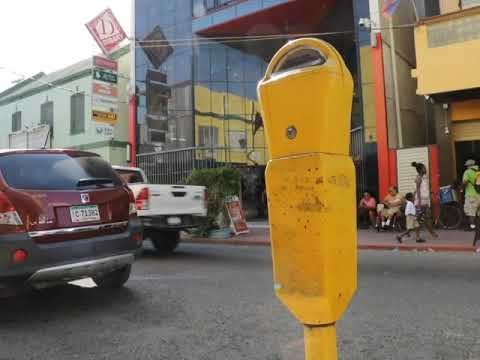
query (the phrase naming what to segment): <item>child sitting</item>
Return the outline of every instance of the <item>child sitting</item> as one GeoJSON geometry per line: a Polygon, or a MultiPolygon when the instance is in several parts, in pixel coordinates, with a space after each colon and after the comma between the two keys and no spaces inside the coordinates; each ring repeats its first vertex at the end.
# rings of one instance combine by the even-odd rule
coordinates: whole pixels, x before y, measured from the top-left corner
{"type": "Polygon", "coordinates": [[[413,231],[415,231],[416,243],[422,243],[426,241],[420,238],[420,226],[416,214],[416,209],[414,203],[414,197],[413,193],[409,193],[405,195],[406,202],[406,206],[405,210],[406,222],[407,231],[401,235],[397,236],[397,241],[402,244],[402,238],[406,236],[410,236],[413,231]]]}

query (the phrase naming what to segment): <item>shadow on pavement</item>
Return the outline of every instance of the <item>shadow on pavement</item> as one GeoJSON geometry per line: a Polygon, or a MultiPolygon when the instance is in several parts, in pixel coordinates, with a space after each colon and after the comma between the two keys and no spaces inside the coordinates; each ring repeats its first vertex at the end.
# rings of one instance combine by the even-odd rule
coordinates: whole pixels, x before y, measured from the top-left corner
{"type": "Polygon", "coordinates": [[[16,324],[25,322],[32,326],[39,322],[45,322],[59,320],[67,321],[71,318],[80,316],[84,313],[91,315],[104,313],[107,309],[110,313],[116,309],[120,312],[126,307],[133,307],[139,300],[137,296],[132,290],[125,288],[114,290],[110,290],[95,288],[84,288],[73,285],[66,285],[42,290],[35,290],[13,297],[0,299],[0,324],[4,326],[11,322],[16,324]]]}

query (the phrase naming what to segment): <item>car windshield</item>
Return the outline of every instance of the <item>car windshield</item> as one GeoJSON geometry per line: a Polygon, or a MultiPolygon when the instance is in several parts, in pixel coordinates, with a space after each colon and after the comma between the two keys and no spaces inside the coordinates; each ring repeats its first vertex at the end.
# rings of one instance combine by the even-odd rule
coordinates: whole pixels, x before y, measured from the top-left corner
{"type": "Polygon", "coordinates": [[[122,182],[120,178],[106,161],[97,156],[84,156],[76,157],[66,154],[51,154],[16,154],[0,156],[0,170],[2,174],[9,186],[19,189],[36,190],[73,190],[85,186],[120,186],[122,182]]]}
{"type": "Polygon", "coordinates": [[[139,171],[134,170],[116,169],[115,170],[123,180],[129,184],[141,183],[145,182],[142,175],[139,171]]]}

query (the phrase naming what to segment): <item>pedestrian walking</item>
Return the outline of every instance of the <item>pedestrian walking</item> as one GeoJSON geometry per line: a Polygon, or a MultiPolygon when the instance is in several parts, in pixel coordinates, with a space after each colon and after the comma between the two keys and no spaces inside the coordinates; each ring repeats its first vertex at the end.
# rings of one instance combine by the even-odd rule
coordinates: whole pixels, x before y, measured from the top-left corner
{"type": "Polygon", "coordinates": [[[435,232],[433,224],[433,217],[431,207],[431,194],[429,180],[427,172],[426,166],[422,163],[413,162],[411,165],[415,168],[417,172],[417,176],[415,180],[416,188],[414,196],[414,203],[417,209],[417,217],[421,216],[428,231],[433,238],[438,238],[438,234],[435,232]]]}
{"type": "Polygon", "coordinates": [[[407,193],[405,197],[406,201],[405,215],[406,217],[406,226],[407,230],[402,234],[397,236],[397,241],[402,244],[402,239],[406,236],[410,237],[412,232],[415,232],[415,239],[417,243],[422,243],[426,241],[420,238],[420,226],[417,217],[416,208],[414,202],[414,193],[407,193]]]}
{"type": "Polygon", "coordinates": [[[477,177],[479,172],[479,168],[474,159],[468,159],[465,164],[466,169],[463,175],[463,185],[465,189],[465,200],[464,209],[465,215],[469,218],[470,228],[472,231],[476,229],[475,220],[478,210],[480,206],[480,195],[475,186],[477,181],[477,177]]]}

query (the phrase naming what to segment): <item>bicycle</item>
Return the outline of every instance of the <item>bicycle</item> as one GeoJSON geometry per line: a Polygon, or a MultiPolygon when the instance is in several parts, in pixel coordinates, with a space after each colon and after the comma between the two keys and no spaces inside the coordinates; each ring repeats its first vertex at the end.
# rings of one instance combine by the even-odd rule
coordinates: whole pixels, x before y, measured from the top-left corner
{"type": "Polygon", "coordinates": [[[464,202],[463,193],[458,185],[455,184],[449,187],[451,188],[446,188],[440,196],[440,212],[437,221],[441,228],[448,230],[454,230],[458,229],[468,221],[467,217],[465,215],[463,207],[464,207],[464,202]]]}

